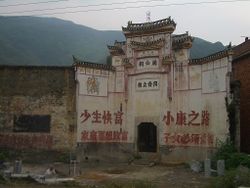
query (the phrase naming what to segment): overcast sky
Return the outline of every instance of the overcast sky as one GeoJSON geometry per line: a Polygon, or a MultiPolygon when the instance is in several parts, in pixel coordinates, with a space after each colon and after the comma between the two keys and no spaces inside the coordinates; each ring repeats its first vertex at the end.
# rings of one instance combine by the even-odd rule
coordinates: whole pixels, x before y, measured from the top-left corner
{"type": "Polygon", "coordinates": [[[171,16],[177,24],[177,27],[175,33],[178,34],[189,31],[190,35],[199,37],[212,42],[221,41],[225,46],[231,42],[235,45],[244,41],[243,35],[250,37],[250,0],[235,1],[233,0],[153,0],[102,0],[0,0],[0,15],[10,16],[17,15],[30,15],[51,17],[55,17],[72,21],[75,23],[101,30],[121,30],[121,26],[126,26],[128,21],[130,20],[134,22],[146,22],[146,12],[150,10],[150,19],[153,21],[171,16]],[[77,8],[66,8],[67,7],[79,7],[77,8]],[[55,9],[53,10],[44,10],[45,9],[55,9]],[[44,11],[34,11],[35,10],[42,10],[44,11]],[[24,12],[26,11],[32,11],[34,12],[24,12]]]}

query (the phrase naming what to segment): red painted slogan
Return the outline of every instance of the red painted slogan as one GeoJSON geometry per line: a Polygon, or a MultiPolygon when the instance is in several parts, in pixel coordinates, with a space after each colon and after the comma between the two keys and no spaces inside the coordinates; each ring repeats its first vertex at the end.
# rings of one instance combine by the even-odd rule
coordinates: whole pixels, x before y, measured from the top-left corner
{"type": "Polygon", "coordinates": [[[89,112],[89,111],[85,109],[81,114],[80,116],[81,120],[81,123],[85,123],[87,121],[91,121],[93,123],[99,124],[103,124],[107,125],[109,124],[111,125],[113,123],[117,125],[122,125],[123,121],[122,117],[124,112],[118,111],[112,114],[109,110],[100,111],[96,110],[92,112],[89,112]]]}
{"type": "MultiPolygon", "coordinates": [[[[99,110],[92,111],[88,111],[86,108],[81,114],[80,116],[81,120],[81,123],[90,122],[94,124],[113,125],[122,125],[123,121],[123,113],[122,111],[118,111],[114,113],[112,113],[108,110],[99,111],[99,110]]],[[[84,142],[118,142],[127,141],[128,139],[128,132],[126,131],[113,131],[115,130],[109,131],[105,131],[93,130],[89,131],[84,129],[81,133],[81,141],[84,142]]]]}
{"type": "MultiPolygon", "coordinates": [[[[175,115],[173,114],[169,111],[167,111],[162,120],[165,124],[167,126],[176,125],[174,126],[185,127],[201,127],[199,126],[208,127],[209,125],[210,115],[208,111],[206,110],[201,111],[201,113],[194,110],[192,110],[188,113],[182,111],[178,111],[175,115]]],[[[193,146],[198,145],[213,146],[214,142],[214,137],[215,136],[210,133],[204,132],[206,133],[187,133],[165,132],[164,134],[164,138],[165,144],[169,145],[182,146],[193,146]]]]}
{"type": "Polygon", "coordinates": [[[128,139],[128,132],[126,131],[97,131],[91,130],[93,131],[89,131],[83,130],[81,134],[81,141],[86,142],[86,141],[93,142],[103,141],[114,142],[127,141],[128,139]]]}
{"type": "Polygon", "coordinates": [[[192,145],[203,145],[212,146],[214,143],[214,137],[212,134],[208,133],[202,133],[198,134],[190,133],[165,133],[165,143],[169,145],[189,146],[192,145]]]}
{"type": "Polygon", "coordinates": [[[36,149],[51,149],[53,144],[53,138],[51,135],[43,134],[32,134],[28,135],[10,134],[0,134],[0,146],[3,147],[7,147],[17,149],[29,149],[33,148],[36,149]]]}
{"type": "Polygon", "coordinates": [[[163,120],[167,126],[171,126],[169,125],[174,124],[180,126],[209,126],[209,112],[205,110],[200,113],[193,110],[189,113],[186,113],[182,111],[177,112],[175,117],[170,111],[166,111],[168,112],[164,115],[163,120]],[[199,120],[200,118],[200,122],[199,120]]]}

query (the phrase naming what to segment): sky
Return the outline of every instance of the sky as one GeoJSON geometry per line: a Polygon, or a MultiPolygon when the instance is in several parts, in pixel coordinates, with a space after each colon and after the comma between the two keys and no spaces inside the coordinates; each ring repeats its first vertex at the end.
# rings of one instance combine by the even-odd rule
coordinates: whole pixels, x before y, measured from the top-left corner
{"type": "Polygon", "coordinates": [[[234,45],[244,42],[245,37],[250,37],[250,0],[115,0],[43,0],[0,0],[0,15],[5,16],[29,16],[54,17],[66,20],[100,30],[121,30],[121,26],[126,26],[128,21],[132,21],[134,23],[139,23],[146,22],[146,13],[150,11],[150,20],[153,21],[166,18],[170,16],[177,24],[174,34],[180,34],[188,31],[191,36],[199,37],[212,42],[221,41],[224,45],[228,45],[230,42],[234,45]]]}

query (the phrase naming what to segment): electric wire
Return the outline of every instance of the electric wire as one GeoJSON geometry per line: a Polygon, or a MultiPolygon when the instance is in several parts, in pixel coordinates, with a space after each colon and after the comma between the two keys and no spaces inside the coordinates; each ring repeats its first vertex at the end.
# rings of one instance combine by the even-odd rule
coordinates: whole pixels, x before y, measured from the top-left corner
{"type": "MultiPolygon", "coordinates": [[[[51,1],[47,1],[35,2],[27,3],[13,4],[4,5],[0,5],[1,8],[8,7],[22,6],[26,5],[30,5],[43,4],[52,3],[66,1],[70,1],[68,0],[49,0],[51,1]]],[[[4,1],[6,0],[2,0],[0,1],[4,1]]]]}
{"type": "MultiPolygon", "coordinates": [[[[176,6],[197,5],[210,4],[228,3],[241,2],[250,2],[250,0],[218,0],[216,1],[206,1],[194,2],[178,3],[174,3],[155,5],[149,5],[131,6],[122,7],[106,8],[92,9],[84,10],[72,11],[56,12],[48,13],[34,14],[29,15],[31,16],[45,16],[52,15],[69,14],[80,13],[93,12],[102,11],[121,10],[128,9],[147,8],[161,7],[176,6]]],[[[1,13],[1,15],[11,14],[15,14],[15,12],[10,12],[6,13],[1,13]]],[[[27,11],[20,11],[17,13],[27,13],[27,11]]],[[[102,5],[101,4],[97,4],[94,6],[98,7],[102,5]]],[[[49,10],[56,10],[59,8],[52,8],[49,10]]],[[[146,1],[149,2],[155,1],[153,0],[149,0],[151,1],[146,1]]],[[[110,3],[110,5],[113,5],[115,3],[110,3]]],[[[84,5],[87,6],[93,6],[91,5],[84,5]]],[[[158,0],[159,1],[165,1],[163,0],[158,0]]],[[[67,0],[62,0],[65,1],[69,1],[67,0]]],[[[123,4],[125,3],[124,1],[123,4]]],[[[155,0],[156,2],[157,0],[155,0]]],[[[134,1],[133,3],[135,3],[134,1]]],[[[31,11],[30,9],[29,11],[31,11]]],[[[79,6],[78,7],[79,9],[79,6]]]]}
{"type": "Polygon", "coordinates": [[[166,4],[156,5],[143,5],[139,6],[123,7],[109,8],[95,9],[85,10],[73,11],[59,12],[53,13],[39,14],[35,14],[32,16],[43,16],[52,15],[69,14],[79,13],[94,12],[104,11],[119,10],[130,9],[147,8],[161,7],[176,6],[180,6],[193,5],[210,4],[226,3],[241,2],[250,2],[250,0],[224,0],[222,1],[215,1],[201,2],[197,2],[177,3],[166,4]]]}
{"type": "Polygon", "coordinates": [[[75,6],[62,7],[56,8],[50,8],[42,9],[38,9],[23,11],[17,11],[2,13],[0,14],[9,14],[24,13],[35,12],[46,11],[55,10],[72,9],[79,8],[96,7],[102,6],[117,5],[129,4],[136,3],[140,3],[157,2],[162,2],[167,0],[142,0],[140,1],[132,1],[116,3],[112,3],[96,4],[85,5],[75,6]]]}

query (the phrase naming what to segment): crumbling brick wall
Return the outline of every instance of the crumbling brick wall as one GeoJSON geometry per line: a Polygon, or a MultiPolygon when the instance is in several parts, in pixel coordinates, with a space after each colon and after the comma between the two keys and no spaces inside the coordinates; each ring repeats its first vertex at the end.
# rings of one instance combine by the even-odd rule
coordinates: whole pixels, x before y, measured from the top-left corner
{"type": "Polygon", "coordinates": [[[72,67],[48,67],[26,66],[0,66],[0,147],[4,147],[18,149],[24,149],[28,148],[52,150],[63,150],[72,148],[75,143],[75,134],[76,130],[75,115],[75,88],[74,71],[72,67]]]}

